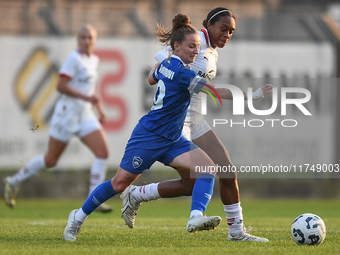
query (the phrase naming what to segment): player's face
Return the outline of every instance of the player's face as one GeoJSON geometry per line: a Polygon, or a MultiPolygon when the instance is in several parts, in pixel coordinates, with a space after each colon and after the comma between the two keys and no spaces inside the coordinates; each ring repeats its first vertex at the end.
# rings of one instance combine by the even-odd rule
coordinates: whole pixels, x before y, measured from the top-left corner
{"type": "Polygon", "coordinates": [[[211,45],[214,48],[218,47],[219,48],[223,48],[231,38],[235,30],[236,23],[235,22],[234,18],[227,16],[223,16],[213,25],[211,25],[209,21],[208,25],[208,29],[211,45]]]}
{"type": "Polygon", "coordinates": [[[199,51],[200,42],[200,38],[198,34],[194,33],[195,34],[187,34],[184,41],[180,43],[175,42],[174,45],[175,49],[174,54],[175,55],[179,56],[185,64],[189,64],[193,62],[199,51]]]}
{"type": "Polygon", "coordinates": [[[94,45],[96,41],[96,32],[90,29],[83,29],[78,35],[78,45],[81,50],[82,51],[88,55],[90,55],[93,51],[94,45]]]}

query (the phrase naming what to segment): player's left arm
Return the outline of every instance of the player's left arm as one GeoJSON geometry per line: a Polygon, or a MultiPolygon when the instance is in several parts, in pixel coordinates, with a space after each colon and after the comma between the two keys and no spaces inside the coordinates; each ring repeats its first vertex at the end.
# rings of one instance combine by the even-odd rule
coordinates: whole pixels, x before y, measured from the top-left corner
{"type": "MultiPolygon", "coordinates": [[[[256,90],[256,91],[252,93],[252,97],[253,101],[256,101],[261,99],[267,95],[271,93],[272,93],[273,85],[269,84],[267,84],[256,90]]],[[[213,84],[209,83],[206,85],[209,85],[206,89],[210,92],[214,92],[208,87],[213,87],[220,97],[220,98],[229,100],[233,100],[233,95],[231,91],[229,89],[225,88],[215,88],[213,84]]],[[[247,93],[245,92],[243,92],[244,96],[244,99],[247,100],[247,93]]],[[[212,93],[213,96],[217,98],[218,96],[215,94],[217,93],[212,93]]],[[[202,91],[203,93],[207,93],[203,90],[202,91]]]]}
{"type": "MultiPolygon", "coordinates": [[[[271,93],[272,93],[272,88],[273,90],[274,86],[270,84],[266,84],[252,93],[252,100],[255,101],[262,99],[262,98],[271,93]]],[[[244,91],[245,97],[246,101],[247,99],[247,95],[244,91]]]]}
{"type": "Polygon", "coordinates": [[[106,116],[104,108],[102,102],[98,99],[97,103],[94,104],[94,106],[97,110],[99,116],[98,117],[100,123],[103,124],[106,122],[106,116]]]}

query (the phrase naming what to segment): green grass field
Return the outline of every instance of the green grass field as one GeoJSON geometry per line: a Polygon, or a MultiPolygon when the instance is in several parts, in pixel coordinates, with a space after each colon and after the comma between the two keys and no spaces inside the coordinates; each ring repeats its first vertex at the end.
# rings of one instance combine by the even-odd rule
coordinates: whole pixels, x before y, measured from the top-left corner
{"type": "Polygon", "coordinates": [[[213,199],[206,212],[207,215],[220,215],[223,219],[221,226],[212,231],[205,231],[190,235],[185,228],[188,219],[191,199],[165,199],[143,204],[137,217],[134,229],[129,229],[120,217],[121,200],[114,198],[107,203],[113,205],[115,210],[110,214],[93,213],[84,224],[76,242],[67,242],[63,240],[63,231],[70,211],[81,206],[83,201],[77,200],[19,200],[15,209],[11,210],[6,207],[3,202],[0,206],[0,254],[124,254],[264,254],[340,254],[339,238],[340,222],[339,214],[340,210],[340,202],[335,200],[242,200],[245,224],[254,228],[250,233],[268,238],[270,243],[250,243],[230,242],[226,241],[227,231],[227,226],[222,206],[218,199],[213,199]],[[304,212],[313,212],[322,217],[327,227],[327,235],[325,240],[320,246],[299,246],[294,243],[290,235],[290,226],[295,217],[304,212]]]}

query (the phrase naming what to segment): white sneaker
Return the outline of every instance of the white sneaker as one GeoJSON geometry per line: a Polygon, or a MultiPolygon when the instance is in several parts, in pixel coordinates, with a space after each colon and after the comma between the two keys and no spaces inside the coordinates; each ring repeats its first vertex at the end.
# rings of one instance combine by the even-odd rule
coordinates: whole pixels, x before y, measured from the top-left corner
{"type": "Polygon", "coordinates": [[[79,209],[74,209],[76,210],[72,210],[69,215],[68,222],[64,230],[63,236],[64,234],[64,240],[69,241],[76,241],[77,235],[77,234],[81,232],[80,229],[82,225],[82,223],[78,221],[75,220],[75,215],[78,210],[79,209]]]}
{"type": "Polygon", "coordinates": [[[270,241],[266,238],[263,238],[252,235],[247,233],[248,232],[253,228],[249,227],[248,228],[246,231],[244,226],[244,230],[243,232],[239,234],[234,236],[229,233],[228,234],[227,240],[232,241],[243,241],[260,242],[268,242],[270,241]]]}
{"type": "Polygon", "coordinates": [[[187,224],[187,228],[188,232],[193,233],[204,230],[208,230],[213,229],[219,225],[220,225],[221,221],[222,221],[221,217],[217,216],[215,216],[207,217],[202,215],[200,216],[190,218],[187,224]]]}
{"type": "Polygon", "coordinates": [[[97,209],[94,211],[98,212],[103,213],[108,213],[112,211],[113,209],[109,206],[104,204],[100,204],[102,205],[99,205],[97,209]]]}
{"type": "Polygon", "coordinates": [[[121,210],[122,214],[121,219],[122,217],[125,221],[126,225],[127,225],[131,228],[133,228],[136,215],[141,205],[141,203],[137,202],[135,198],[131,195],[132,191],[136,189],[137,187],[133,185],[131,185],[119,196],[122,200],[123,204],[123,206],[121,210]]]}
{"type": "Polygon", "coordinates": [[[4,185],[4,198],[6,205],[10,208],[14,208],[15,204],[15,198],[19,189],[19,187],[14,188],[10,183],[11,177],[8,176],[3,179],[4,185]]]}

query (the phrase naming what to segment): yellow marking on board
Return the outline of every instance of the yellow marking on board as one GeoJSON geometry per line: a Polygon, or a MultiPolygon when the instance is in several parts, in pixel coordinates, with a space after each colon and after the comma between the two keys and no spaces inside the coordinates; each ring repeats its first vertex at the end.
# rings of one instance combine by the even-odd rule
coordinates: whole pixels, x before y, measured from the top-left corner
{"type": "MultiPolygon", "coordinates": [[[[42,65],[48,73],[52,67],[52,64],[48,58],[46,51],[43,49],[37,49],[31,56],[28,60],[25,65],[20,72],[16,80],[15,86],[15,90],[18,98],[21,104],[23,105],[27,104],[30,97],[27,93],[25,89],[26,82],[29,78],[34,72],[37,66],[42,65]]],[[[52,71],[45,85],[40,90],[36,96],[35,99],[29,107],[28,112],[30,116],[33,123],[37,123],[42,128],[44,128],[46,124],[42,117],[41,118],[39,113],[48,100],[55,91],[59,78],[58,72],[54,72],[52,71]]]]}
{"type": "Polygon", "coordinates": [[[19,99],[23,104],[27,103],[28,99],[27,92],[26,94],[25,87],[25,83],[33,72],[35,67],[39,64],[43,64],[43,66],[47,69],[45,70],[49,70],[51,64],[49,60],[45,51],[41,49],[37,49],[32,55],[29,59],[24,67],[21,71],[16,81],[16,84],[15,89],[19,99]]]}

